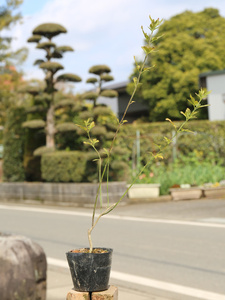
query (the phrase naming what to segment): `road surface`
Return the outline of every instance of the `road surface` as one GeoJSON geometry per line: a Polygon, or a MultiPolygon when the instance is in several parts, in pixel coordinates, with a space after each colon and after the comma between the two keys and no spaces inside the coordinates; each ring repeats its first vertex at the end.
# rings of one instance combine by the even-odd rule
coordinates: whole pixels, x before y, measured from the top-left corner
{"type": "MultiPolygon", "coordinates": [[[[225,300],[225,200],[200,200],[198,201],[191,201],[145,204],[124,206],[120,207],[111,214],[101,219],[93,234],[93,241],[94,245],[114,248],[112,272],[112,283],[143,292],[147,295],[154,295],[171,299],[198,299],[225,300]]],[[[24,205],[0,203],[0,231],[10,233],[25,235],[37,242],[44,248],[49,264],[59,267],[66,268],[65,253],[70,249],[88,246],[87,235],[87,230],[90,225],[91,217],[91,210],[87,208],[49,207],[38,205],[24,205]]]]}

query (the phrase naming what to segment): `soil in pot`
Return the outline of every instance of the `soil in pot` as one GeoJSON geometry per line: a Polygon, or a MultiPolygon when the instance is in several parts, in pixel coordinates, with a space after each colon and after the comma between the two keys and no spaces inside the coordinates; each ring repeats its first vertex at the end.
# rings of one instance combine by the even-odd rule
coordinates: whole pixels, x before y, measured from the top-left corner
{"type": "Polygon", "coordinates": [[[89,253],[89,248],[78,249],[72,250],[66,253],[67,258],[75,290],[82,292],[91,292],[107,290],[108,288],[110,273],[111,269],[112,255],[113,250],[109,248],[94,248],[92,253],[89,253]]]}

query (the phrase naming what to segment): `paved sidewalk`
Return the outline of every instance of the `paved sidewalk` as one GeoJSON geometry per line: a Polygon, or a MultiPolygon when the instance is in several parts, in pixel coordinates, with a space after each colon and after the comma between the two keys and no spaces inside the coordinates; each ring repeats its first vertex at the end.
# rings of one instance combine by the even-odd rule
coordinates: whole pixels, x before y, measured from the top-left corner
{"type": "MultiPolygon", "coordinates": [[[[72,287],[72,283],[71,278],[69,273],[69,269],[67,270],[63,268],[59,268],[50,266],[48,267],[47,282],[47,300],[65,300],[68,292],[71,288],[72,287]]],[[[117,285],[117,286],[119,290],[119,300],[169,300],[169,299],[153,296],[148,295],[135,290],[129,290],[123,287],[121,287],[117,285]]]]}

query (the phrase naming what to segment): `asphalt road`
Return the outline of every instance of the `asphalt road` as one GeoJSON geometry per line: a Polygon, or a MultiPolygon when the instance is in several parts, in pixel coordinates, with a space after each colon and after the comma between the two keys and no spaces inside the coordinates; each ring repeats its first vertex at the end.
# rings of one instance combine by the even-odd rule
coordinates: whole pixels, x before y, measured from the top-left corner
{"type": "MultiPolygon", "coordinates": [[[[220,300],[225,299],[225,200],[201,200],[193,201],[155,203],[121,206],[110,215],[101,219],[93,234],[93,240],[94,246],[106,246],[114,249],[113,260],[113,283],[139,290],[150,295],[166,296],[170,299],[203,299],[220,300]]],[[[65,261],[65,252],[73,248],[88,246],[87,233],[91,218],[91,210],[83,208],[47,207],[31,205],[10,205],[2,203],[0,207],[0,231],[25,235],[39,243],[44,249],[48,257],[57,261],[65,261]]]]}

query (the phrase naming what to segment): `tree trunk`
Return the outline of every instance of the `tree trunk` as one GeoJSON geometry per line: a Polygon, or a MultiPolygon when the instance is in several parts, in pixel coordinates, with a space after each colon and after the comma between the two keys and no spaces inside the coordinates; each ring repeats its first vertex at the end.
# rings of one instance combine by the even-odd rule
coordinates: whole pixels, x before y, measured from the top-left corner
{"type": "Polygon", "coordinates": [[[51,103],[49,108],[47,112],[46,125],[46,147],[52,148],[55,149],[55,131],[54,114],[54,107],[53,103],[51,103]]]}

